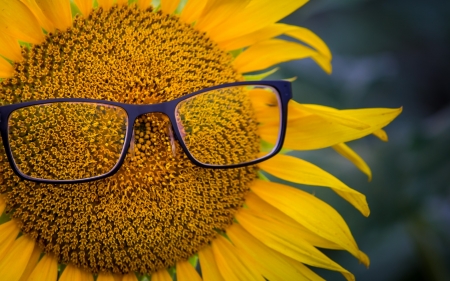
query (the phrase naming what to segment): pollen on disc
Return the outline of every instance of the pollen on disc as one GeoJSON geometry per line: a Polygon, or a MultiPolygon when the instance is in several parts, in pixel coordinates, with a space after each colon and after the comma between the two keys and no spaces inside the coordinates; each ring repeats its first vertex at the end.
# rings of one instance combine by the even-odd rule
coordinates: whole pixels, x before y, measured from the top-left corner
{"type": "MultiPolygon", "coordinates": [[[[192,164],[177,142],[175,154],[167,133],[168,122],[164,115],[151,114],[139,117],[135,125],[135,137],[134,158],[128,155],[120,171],[112,177],[88,183],[67,185],[50,185],[21,181],[11,170],[2,145],[0,145],[0,192],[8,198],[7,210],[21,225],[22,232],[31,235],[44,251],[57,257],[60,263],[71,263],[94,272],[127,273],[131,271],[149,273],[172,266],[179,260],[185,260],[211,241],[222,230],[232,223],[236,210],[241,207],[250,184],[255,179],[257,170],[253,167],[234,169],[203,169],[192,164]]],[[[150,10],[142,11],[134,7],[114,7],[106,13],[97,8],[87,18],[77,17],[67,31],[47,35],[44,43],[23,49],[24,60],[14,65],[15,75],[0,82],[0,104],[8,104],[62,97],[99,99],[136,104],[149,104],[171,100],[206,87],[242,80],[242,76],[231,67],[232,57],[191,26],[180,22],[177,17],[150,10]]],[[[56,155],[43,143],[29,151],[38,154],[43,163],[56,155]]],[[[249,142],[249,146],[254,146],[254,139],[245,140],[229,131],[229,141],[249,142]]],[[[36,131],[45,130],[46,120],[36,120],[31,123],[36,131]]],[[[83,144],[75,140],[67,146],[76,147],[83,144]]],[[[241,119],[252,118],[250,113],[241,119]]]]}

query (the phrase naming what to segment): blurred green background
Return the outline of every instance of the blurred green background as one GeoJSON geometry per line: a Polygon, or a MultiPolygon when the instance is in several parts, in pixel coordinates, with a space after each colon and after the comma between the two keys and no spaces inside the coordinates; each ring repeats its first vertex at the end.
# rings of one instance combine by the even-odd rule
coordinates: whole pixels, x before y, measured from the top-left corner
{"type": "MultiPolygon", "coordinates": [[[[329,76],[310,60],[297,61],[283,64],[280,71],[271,78],[282,78],[299,77],[294,83],[295,99],[300,102],[326,105],[342,109],[368,107],[403,107],[403,112],[386,130],[389,136],[389,142],[385,143],[372,136],[348,144],[366,160],[372,170],[374,178],[371,182],[350,163],[331,149],[308,152],[298,152],[297,155],[325,169],[352,187],[366,195],[372,213],[367,219],[338,196],[325,188],[298,186],[314,193],[337,209],[347,221],[359,246],[372,260],[368,270],[348,253],[337,251],[325,251],[329,256],[356,275],[356,280],[450,280],[450,77],[450,1],[446,0],[313,0],[283,21],[292,24],[307,27],[320,36],[329,46],[333,54],[333,73],[329,76]]],[[[345,280],[340,274],[318,270],[326,280],[345,280]]]]}

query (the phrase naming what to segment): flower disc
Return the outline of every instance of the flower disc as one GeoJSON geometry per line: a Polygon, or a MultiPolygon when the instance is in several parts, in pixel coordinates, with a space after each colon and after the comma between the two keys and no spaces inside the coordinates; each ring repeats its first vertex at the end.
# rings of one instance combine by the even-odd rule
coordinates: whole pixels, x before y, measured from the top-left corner
{"type": "MultiPolygon", "coordinates": [[[[0,192],[7,194],[9,211],[14,219],[21,223],[22,232],[31,235],[45,251],[58,257],[60,261],[77,265],[95,272],[108,272],[125,273],[133,271],[150,273],[170,266],[193,255],[216,236],[218,230],[223,230],[232,223],[236,210],[242,206],[249,184],[256,176],[256,167],[234,169],[203,169],[192,164],[177,143],[173,149],[167,133],[168,121],[162,115],[148,114],[139,118],[135,124],[136,145],[117,174],[109,178],[84,184],[62,185],[39,184],[20,180],[11,170],[2,145],[0,153],[0,192]]],[[[143,104],[163,102],[214,85],[241,80],[240,76],[231,66],[232,57],[217,47],[213,42],[189,25],[180,22],[177,17],[149,10],[142,11],[132,7],[113,7],[110,11],[94,10],[88,18],[77,17],[67,31],[47,35],[44,43],[23,50],[24,61],[15,64],[15,75],[0,84],[0,104],[6,104],[62,97],[103,99],[126,103],[143,104]]],[[[53,153],[45,148],[38,151],[43,155],[42,162],[53,153]]],[[[230,139],[237,137],[230,132],[230,139]]],[[[56,129],[55,140],[59,137],[56,129]]]]}

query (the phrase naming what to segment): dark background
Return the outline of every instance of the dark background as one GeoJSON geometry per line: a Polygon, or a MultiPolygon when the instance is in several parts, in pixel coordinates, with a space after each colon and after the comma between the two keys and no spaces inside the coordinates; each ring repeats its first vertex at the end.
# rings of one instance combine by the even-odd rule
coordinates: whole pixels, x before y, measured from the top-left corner
{"type": "MultiPolygon", "coordinates": [[[[337,209],[347,221],[360,247],[372,260],[368,270],[349,254],[341,251],[325,251],[329,256],[356,275],[356,280],[450,280],[450,78],[450,0],[313,0],[283,21],[309,28],[327,43],[333,54],[333,73],[329,76],[310,60],[305,60],[281,64],[281,70],[271,78],[282,78],[299,77],[294,83],[295,99],[300,102],[326,105],[342,109],[369,107],[403,107],[403,112],[386,130],[389,136],[389,143],[384,143],[372,136],[348,144],[367,161],[372,170],[374,178],[371,182],[351,164],[331,149],[295,153],[301,157],[320,166],[352,187],[366,195],[372,213],[367,219],[342,199],[326,188],[298,186],[313,193],[337,209]]],[[[345,280],[337,273],[317,270],[326,280],[345,280]]]]}

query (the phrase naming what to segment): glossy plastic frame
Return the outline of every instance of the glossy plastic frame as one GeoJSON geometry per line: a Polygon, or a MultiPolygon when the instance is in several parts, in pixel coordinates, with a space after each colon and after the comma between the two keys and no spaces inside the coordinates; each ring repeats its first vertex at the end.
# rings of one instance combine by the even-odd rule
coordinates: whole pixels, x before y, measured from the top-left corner
{"type": "Polygon", "coordinates": [[[182,148],[190,160],[195,164],[201,167],[208,168],[236,168],[255,164],[268,159],[274,156],[281,150],[284,140],[286,130],[287,114],[287,106],[289,101],[292,97],[291,83],[287,81],[247,81],[243,82],[228,83],[204,89],[184,96],[174,100],[158,104],[140,105],[127,104],[103,100],[72,98],[62,98],[27,102],[3,106],[0,106],[0,131],[7,157],[14,172],[22,179],[43,183],[62,184],[71,184],[92,181],[108,177],[113,175],[119,170],[123,163],[131,141],[134,123],[139,116],[150,113],[162,113],[168,116],[172,125],[172,128],[182,148]],[[118,162],[110,172],[96,177],[76,180],[57,180],[39,179],[30,177],[21,173],[14,162],[8,138],[8,121],[11,113],[17,109],[29,106],[43,104],[54,103],[57,102],[90,102],[116,106],[124,109],[128,115],[128,126],[123,150],[118,162]],[[182,138],[178,128],[175,113],[176,108],[179,102],[199,94],[210,91],[234,86],[269,86],[273,88],[277,91],[281,103],[280,130],[277,143],[272,151],[268,154],[256,160],[244,163],[229,165],[209,165],[199,162],[191,155],[182,138]]]}

